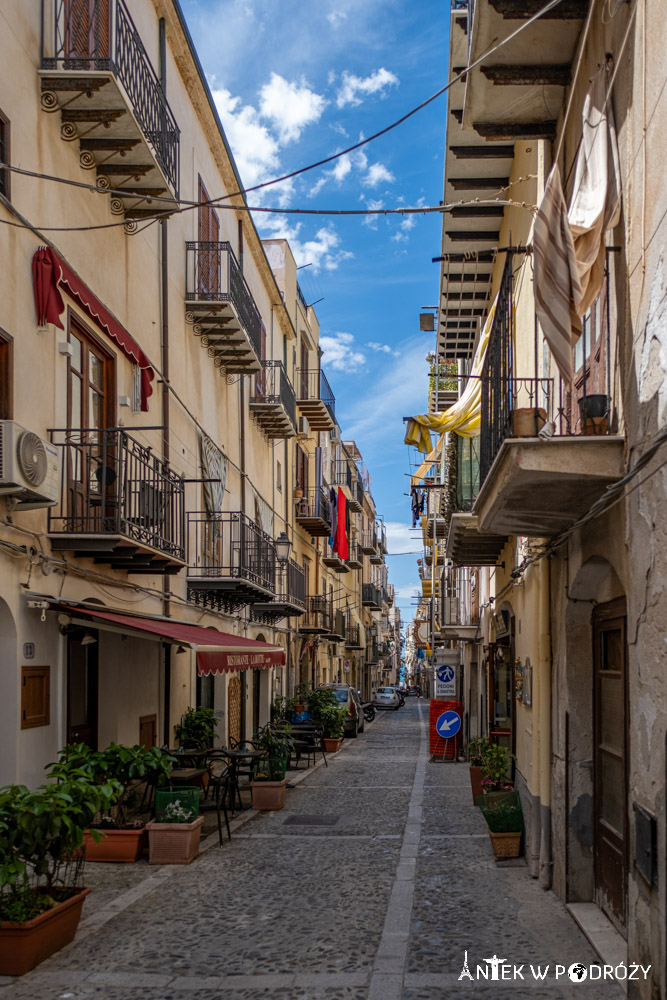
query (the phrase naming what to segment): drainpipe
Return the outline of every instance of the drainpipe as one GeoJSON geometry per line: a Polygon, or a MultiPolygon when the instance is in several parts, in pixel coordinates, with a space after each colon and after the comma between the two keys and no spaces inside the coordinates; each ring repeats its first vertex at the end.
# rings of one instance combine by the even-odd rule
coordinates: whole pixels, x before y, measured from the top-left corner
{"type": "MultiPolygon", "coordinates": [[[[170,408],[169,365],[169,322],[168,299],[168,219],[161,219],[160,224],[160,299],[161,321],[161,367],[163,376],[162,389],[162,456],[165,463],[170,462],[170,408]]],[[[164,742],[168,747],[171,743],[171,645],[166,643],[163,647],[164,663],[164,683],[163,736],[164,742]]],[[[166,31],[165,18],[160,18],[159,23],[159,75],[162,90],[166,97],[166,31]]],[[[169,577],[163,576],[162,584],[163,594],[163,615],[170,618],[169,577]]]]}
{"type": "Polygon", "coordinates": [[[552,655],[550,625],[550,597],[551,557],[547,557],[546,566],[543,560],[538,566],[541,576],[539,591],[539,680],[539,718],[540,722],[539,741],[540,843],[539,854],[539,884],[544,889],[550,889],[552,884],[551,808],[551,721],[552,655]]]}

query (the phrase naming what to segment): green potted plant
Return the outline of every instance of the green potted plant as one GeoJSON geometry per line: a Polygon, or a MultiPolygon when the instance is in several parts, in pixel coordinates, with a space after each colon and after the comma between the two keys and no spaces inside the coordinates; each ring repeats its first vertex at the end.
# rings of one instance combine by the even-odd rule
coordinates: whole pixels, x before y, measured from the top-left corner
{"type": "Polygon", "coordinates": [[[483,753],[481,766],[483,795],[512,788],[512,784],[508,777],[508,772],[511,765],[517,759],[508,750],[496,744],[488,744],[483,753]]]}
{"type": "Polygon", "coordinates": [[[306,711],[306,703],[311,693],[310,686],[305,682],[301,682],[296,687],[294,698],[294,713],[300,713],[306,711]]]}
{"type": "Polygon", "coordinates": [[[255,736],[255,747],[262,751],[262,757],[255,762],[253,770],[253,777],[250,783],[252,795],[252,808],[258,810],[279,810],[285,806],[287,780],[285,774],[294,745],[289,727],[279,730],[267,728],[255,736]]]}
{"type": "Polygon", "coordinates": [[[215,736],[215,731],[218,724],[218,720],[213,709],[204,707],[195,708],[189,707],[183,716],[180,723],[175,726],[175,735],[181,747],[188,749],[197,749],[205,751],[212,748],[215,736]]]}
{"type": "Polygon", "coordinates": [[[480,795],[478,802],[488,826],[490,838],[496,858],[514,858],[519,856],[524,825],[520,798],[518,792],[512,789],[480,795]]]}
{"type": "Polygon", "coordinates": [[[188,864],[198,856],[203,816],[199,816],[199,787],[183,787],[176,790],[170,789],[156,791],[156,817],[147,826],[149,841],[149,864],[188,864]]]}
{"type": "Polygon", "coordinates": [[[325,751],[329,753],[337,752],[340,748],[342,742],[344,731],[344,721],[348,714],[347,706],[341,706],[335,704],[324,706],[320,711],[318,721],[323,725],[323,742],[325,751]]]}
{"type": "Polygon", "coordinates": [[[85,775],[94,784],[105,784],[113,780],[120,790],[117,799],[109,804],[108,809],[96,817],[84,837],[87,860],[93,862],[135,862],[142,856],[146,841],[146,824],[140,813],[138,802],[138,792],[141,785],[156,787],[169,781],[173,757],[156,747],[147,748],[137,745],[131,747],[112,743],[102,751],[93,751],[84,744],[69,745],[60,751],[58,761],[49,766],[48,776],[61,782],[73,774],[85,775]]]}
{"type": "Polygon", "coordinates": [[[482,766],[485,750],[489,748],[490,744],[487,738],[480,737],[469,742],[466,747],[466,756],[469,763],[469,770],[473,801],[476,805],[478,797],[483,793],[482,782],[482,766]]]}
{"type": "Polygon", "coordinates": [[[108,809],[121,793],[120,785],[113,780],[102,784],[95,783],[84,772],[72,773],[66,778],[32,791],[20,784],[0,788],[0,975],[22,975],[73,940],[80,918],[84,900],[90,889],[82,886],[84,832],[96,815],[108,809]]]}

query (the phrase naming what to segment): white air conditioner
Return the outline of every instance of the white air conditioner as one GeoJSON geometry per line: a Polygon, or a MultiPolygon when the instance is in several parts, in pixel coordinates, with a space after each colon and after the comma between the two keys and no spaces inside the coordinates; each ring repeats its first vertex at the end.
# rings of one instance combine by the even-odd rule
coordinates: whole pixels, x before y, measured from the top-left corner
{"type": "Polygon", "coordinates": [[[21,509],[32,509],[54,505],[59,500],[61,460],[60,451],[54,445],[10,420],[1,420],[0,425],[0,495],[14,497],[21,509]]]}
{"type": "Polygon", "coordinates": [[[309,425],[307,418],[303,416],[299,416],[297,419],[297,439],[307,439],[310,435],[309,425]]]}

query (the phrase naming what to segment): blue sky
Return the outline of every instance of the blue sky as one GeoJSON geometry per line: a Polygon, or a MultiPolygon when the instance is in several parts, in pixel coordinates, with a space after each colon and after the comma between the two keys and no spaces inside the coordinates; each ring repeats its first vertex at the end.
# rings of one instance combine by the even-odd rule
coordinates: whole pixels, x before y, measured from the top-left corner
{"type": "MultiPolygon", "coordinates": [[[[211,87],[244,184],[249,187],[330,155],[379,130],[438,90],[446,82],[449,5],[445,0],[281,0],[182,0],[183,9],[211,87]]],[[[420,539],[409,530],[408,453],[403,444],[403,416],[425,409],[427,386],[425,355],[433,348],[433,335],[419,333],[419,310],[438,301],[438,268],[430,259],[439,254],[441,215],[401,217],[255,216],[261,236],[286,236],[302,269],[299,277],[308,301],[324,297],[316,306],[324,351],[323,365],[336,397],[337,413],[345,438],[355,438],[370,471],[376,506],[389,525],[390,579],[397,587],[404,620],[413,616],[409,594],[417,589],[416,554],[420,539]]],[[[335,209],[437,205],[442,198],[446,101],[444,96],[392,132],[333,164],[249,197],[250,203],[285,208],[335,209]]]]}

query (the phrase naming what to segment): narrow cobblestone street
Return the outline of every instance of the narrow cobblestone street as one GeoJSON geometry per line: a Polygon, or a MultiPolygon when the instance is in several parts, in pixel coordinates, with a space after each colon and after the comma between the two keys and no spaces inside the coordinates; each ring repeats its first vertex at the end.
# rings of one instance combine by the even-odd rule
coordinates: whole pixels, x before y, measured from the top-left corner
{"type": "MultiPolygon", "coordinates": [[[[577,990],[565,974],[555,980],[555,965],[596,964],[594,953],[554,895],[542,891],[523,866],[498,867],[494,861],[483,818],[472,804],[467,766],[429,763],[426,726],[428,703],[409,698],[402,712],[383,715],[355,741],[347,741],[341,752],[297,782],[282,812],[250,816],[219,851],[216,832],[205,840],[202,856],[189,867],[149,868],[145,861],[132,865],[88,865],[86,882],[93,886],[75,942],[20,980],[3,980],[3,1000],[89,1000],[175,1000],[196,995],[201,1000],[255,1000],[261,996],[279,1000],[453,1000],[463,997],[570,997],[577,990]],[[459,980],[466,950],[471,971],[494,954],[523,969],[525,981],[492,982],[459,980]],[[550,966],[547,980],[534,982],[529,966],[550,966]]],[[[592,1000],[622,996],[616,984],[583,982],[578,988],[592,1000]]]]}

